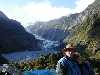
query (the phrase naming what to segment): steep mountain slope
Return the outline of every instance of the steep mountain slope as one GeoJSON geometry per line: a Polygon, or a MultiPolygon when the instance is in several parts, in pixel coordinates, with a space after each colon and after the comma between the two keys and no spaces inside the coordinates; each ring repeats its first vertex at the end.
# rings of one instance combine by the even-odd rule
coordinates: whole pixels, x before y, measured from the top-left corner
{"type": "Polygon", "coordinates": [[[41,36],[46,39],[55,41],[59,41],[63,40],[66,36],[70,35],[70,33],[71,32],[67,31],[77,24],[80,23],[83,18],[80,17],[82,16],[78,13],[74,14],[73,14],[69,16],[64,16],[58,19],[53,20],[46,22],[37,22],[34,24],[27,27],[28,31],[34,34],[36,34],[40,36],[41,36]]]}
{"type": "Polygon", "coordinates": [[[82,23],[75,26],[70,30],[73,31],[73,34],[69,41],[72,42],[77,43],[81,41],[87,42],[90,49],[93,48],[91,49],[96,48],[100,48],[100,0],[96,0],[94,3],[89,6],[88,7],[85,11],[81,12],[85,14],[83,15],[86,15],[85,19],[82,21],[82,23]]]}
{"type": "Polygon", "coordinates": [[[81,41],[84,41],[89,43],[90,42],[89,46],[90,45],[92,44],[93,46],[95,43],[96,47],[98,43],[99,45],[100,36],[99,38],[100,34],[100,29],[99,31],[100,25],[98,24],[100,24],[99,20],[100,16],[99,18],[100,14],[100,0],[95,0],[95,2],[87,7],[83,12],[70,15],[71,16],[65,16],[61,18],[49,21],[50,22],[37,22],[34,24],[28,27],[29,32],[31,32],[31,33],[39,35],[47,39],[51,40],[62,41],[64,38],[64,42],[72,42],[77,43],[81,41]]]}
{"type": "Polygon", "coordinates": [[[1,10],[0,12],[0,19],[2,19],[7,20],[8,18],[1,10]]]}
{"type": "Polygon", "coordinates": [[[21,25],[20,23],[14,20],[10,19],[4,14],[0,11],[0,50],[1,54],[3,52],[11,52],[16,51],[27,50],[25,49],[30,50],[37,50],[38,46],[38,40],[36,40],[34,36],[27,32],[25,30],[21,25]]]}

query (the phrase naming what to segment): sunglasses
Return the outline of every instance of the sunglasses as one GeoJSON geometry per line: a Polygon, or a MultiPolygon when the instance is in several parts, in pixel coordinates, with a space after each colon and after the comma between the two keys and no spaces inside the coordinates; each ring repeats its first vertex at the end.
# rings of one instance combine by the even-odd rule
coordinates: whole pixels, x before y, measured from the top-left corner
{"type": "Polygon", "coordinates": [[[75,51],[75,49],[73,48],[66,48],[66,51],[75,51]]]}

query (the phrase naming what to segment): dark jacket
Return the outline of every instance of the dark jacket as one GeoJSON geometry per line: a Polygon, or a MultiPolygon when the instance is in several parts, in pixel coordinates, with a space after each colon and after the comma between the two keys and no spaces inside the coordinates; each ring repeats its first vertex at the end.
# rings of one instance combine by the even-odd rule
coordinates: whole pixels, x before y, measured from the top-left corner
{"type": "Polygon", "coordinates": [[[81,74],[84,75],[95,75],[95,73],[91,65],[88,61],[84,62],[83,62],[80,67],[81,67],[81,74]]]}
{"type": "Polygon", "coordinates": [[[72,59],[68,57],[64,57],[62,58],[58,61],[56,71],[58,75],[81,75],[81,73],[78,63],[72,59]]]}

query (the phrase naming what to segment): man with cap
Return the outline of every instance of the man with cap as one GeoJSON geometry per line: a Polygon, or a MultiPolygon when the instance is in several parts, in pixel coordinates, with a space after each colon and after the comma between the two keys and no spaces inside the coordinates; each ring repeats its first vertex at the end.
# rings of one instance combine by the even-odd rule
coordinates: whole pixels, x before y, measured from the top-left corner
{"type": "Polygon", "coordinates": [[[79,63],[74,59],[73,58],[73,54],[75,53],[75,49],[73,45],[72,44],[68,44],[66,47],[66,48],[63,49],[63,51],[64,57],[63,57],[59,60],[57,64],[56,71],[58,75],[81,75],[80,66],[79,68],[79,63]]]}

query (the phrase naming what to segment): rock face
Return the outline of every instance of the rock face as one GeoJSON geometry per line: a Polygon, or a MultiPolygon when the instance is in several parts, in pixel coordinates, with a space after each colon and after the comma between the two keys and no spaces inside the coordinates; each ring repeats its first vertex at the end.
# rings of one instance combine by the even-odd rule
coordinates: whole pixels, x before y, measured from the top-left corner
{"type": "Polygon", "coordinates": [[[79,43],[77,42],[82,41],[88,42],[89,47],[93,49],[94,48],[100,48],[100,0],[96,0],[93,4],[89,5],[87,9],[82,12],[81,14],[85,16],[84,20],[82,20],[82,23],[78,24],[71,29],[72,32],[74,33],[70,39],[71,42],[79,43]]]}
{"type": "Polygon", "coordinates": [[[77,14],[73,14],[69,16],[64,16],[58,19],[53,20],[46,22],[37,22],[34,24],[27,27],[28,31],[34,34],[36,34],[43,37],[43,38],[54,41],[59,41],[63,40],[66,36],[70,35],[69,29],[70,29],[77,24],[80,23],[82,18],[81,17],[79,13],[75,13],[77,14]]]}
{"type": "Polygon", "coordinates": [[[25,30],[21,25],[20,23],[15,20],[10,19],[5,15],[1,12],[0,13],[0,50],[1,54],[3,52],[9,52],[18,51],[27,50],[25,49],[30,50],[37,50],[38,48],[38,40],[36,39],[35,38],[33,35],[25,31],[25,30]]]}

